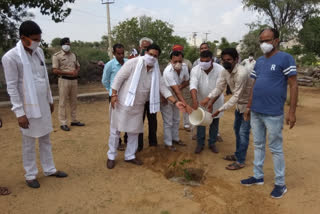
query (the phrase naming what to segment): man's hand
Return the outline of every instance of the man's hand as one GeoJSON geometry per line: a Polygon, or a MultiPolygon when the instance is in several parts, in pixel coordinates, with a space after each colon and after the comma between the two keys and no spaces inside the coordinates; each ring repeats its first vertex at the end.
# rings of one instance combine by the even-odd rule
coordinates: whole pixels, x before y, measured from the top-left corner
{"type": "Polygon", "coordinates": [[[186,105],[186,112],[189,114],[191,114],[193,110],[189,105],[186,105]]]}
{"type": "MultiPolygon", "coordinates": [[[[213,114],[212,115],[213,119],[214,118],[219,115],[220,111],[219,110],[217,111],[213,114]]],[[[212,110],[211,109],[211,111],[212,111],[212,110]]]]}
{"type": "Polygon", "coordinates": [[[289,124],[289,129],[292,129],[295,125],[296,122],[296,118],[295,113],[290,113],[286,115],[286,122],[288,126],[289,124]]]}
{"type": "Polygon", "coordinates": [[[18,123],[20,127],[24,129],[28,129],[29,127],[29,122],[25,114],[24,116],[18,117],[18,123]]]}
{"type": "Polygon", "coordinates": [[[244,120],[247,121],[251,120],[250,119],[250,109],[248,108],[247,107],[243,115],[244,116],[244,120]]]}
{"type": "Polygon", "coordinates": [[[197,102],[193,102],[192,107],[194,110],[197,110],[199,106],[198,102],[196,101],[197,102]]]}
{"type": "Polygon", "coordinates": [[[73,78],[74,77],[78,77],[78,71],[76,70],[75,69],[72,73],[73,78]]]}
{"type": "Polygon", "coordinates": [[[209,104],[210,99],[211,98],[207,97],[201,101],[200,104],[202,106],[206,108],[207,108],[208,102],[209,104]]]}
{"type": "Polygon", "coordinates": [[[183,102],[179,101],[175,103],[175,106],[182,112],[186,112],[186,106],[183,102]]]}
{"type": "Polygon", "coordinates": [[[116,95],[112,96],[111,101],[111,105],[114,110],[116,105],[116,104],[118,101],[118,97],[119,96],[116,95]]]}
{"type": "Polygon", "coordinates": [[[54,104],[53,103],[49,103],[50,107],[51,115],[54,111],[54,104]]]}

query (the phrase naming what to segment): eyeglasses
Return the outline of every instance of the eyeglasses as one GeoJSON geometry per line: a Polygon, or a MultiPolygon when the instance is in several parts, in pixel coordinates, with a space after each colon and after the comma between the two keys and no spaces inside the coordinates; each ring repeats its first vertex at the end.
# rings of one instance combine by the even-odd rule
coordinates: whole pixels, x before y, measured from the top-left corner
{"type": "Polygon", "coordinates": [[[260,45],[261,44],[265,42],[268,43],[273,41],[275,39],[271,39],[267,40],[259,40],[260,45]]]}

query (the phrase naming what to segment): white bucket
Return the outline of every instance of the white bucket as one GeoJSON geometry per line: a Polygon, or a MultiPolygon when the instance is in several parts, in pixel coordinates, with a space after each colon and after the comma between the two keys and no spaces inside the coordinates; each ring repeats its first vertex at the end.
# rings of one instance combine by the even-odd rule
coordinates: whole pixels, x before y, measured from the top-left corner
{"type": "Polygon", "coordinates": [[[212,114],[206,111],[201,108],[196,109],[198,110],[193,110],[193,111],[189,116],[189,120],[192,125],[197,126],[206,126],[211,124],[213,119],[212,116],[212,114]]]}

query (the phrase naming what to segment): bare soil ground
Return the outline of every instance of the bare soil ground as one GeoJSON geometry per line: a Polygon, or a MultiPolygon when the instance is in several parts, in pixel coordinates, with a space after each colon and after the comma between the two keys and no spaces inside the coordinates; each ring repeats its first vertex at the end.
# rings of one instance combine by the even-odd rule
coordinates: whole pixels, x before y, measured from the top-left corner
{"type": "Polygon", "coordinates": [[[86,127],[75,127],[69,132],[60,131],[56,110],[53,115],[54,131],[51,136],[56,167],[69,173],[69,177],[65,179],[43,177],[39,161],[39,181],[41,185],[41,189],[32,189],[26,186],[24,181],[21,152],[21,136],[15,117],[9,108],[0,108],[0,112],[5,126],[0,129],[0,185],[9,187],[12,192],[10,196],[0,196],[0,213],[52,213],[56,214],[75,213],[97,213],[164,214],[229,214],[233,213],[244,214],[298,214],[302,213],[315,214],[320,212],[320,169],[319,165],[320,157],[319,131],[320,127],[320,89],[301,88],[299,107],[297,111],[297,123],[295,128],[290,131],[286,125],[284,131],[284,149],[286,161],[286,178],[288,193],[280,200],[271,199],[269,195],[273,187],[273,164],[269,149],[265,161],[265,184],[261,186],[244,187],[239,184],[240,180],[252,175],[253,148],[251,136],[247,159],[247,167],[238,171],[226,171],[225,166],[229,163],[222,159],[224,155],[233,153],[235,149],[235,138],[233,132],[233,111],[227,111],[221,121],[220,132],[225,142],[218,143],[220,154],[214,154],[206,148],[201,155],[193,154],[196,142],[191,140],[191,134],[181,130],[180,135],[181,139],[187,143],[187,147],[179,147],[177,152],[170,152],[164,149],[161,114],[158,114],[158,139],[160,145],[156,148],[149,148],[145,134],[145,148],[143,152],[138,153],[138,157],[144,161],[144,165],[140,167],[123,162],[124,152],[119,152],[115,169],[109,170],[105,167],[108,135],[109,131],[107,101],[94,101],[80,102],[78,108],[79,119],[86,123],[86,127]],[[204,171],[200,186],[186,186],[166,179],[174,162],[178,163],[186,160],[191,160],[186,166],[204,171]]]}

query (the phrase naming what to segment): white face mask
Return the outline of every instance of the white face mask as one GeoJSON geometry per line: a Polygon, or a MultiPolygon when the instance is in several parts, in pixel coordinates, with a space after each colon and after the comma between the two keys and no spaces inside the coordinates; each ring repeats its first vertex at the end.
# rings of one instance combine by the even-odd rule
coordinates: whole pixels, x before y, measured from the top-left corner
{"type": "Polygon", "coordinates": [[[212,61],[208,61],[210,62],[200,62],[199,64],[201,68],[201,69],[206,71],[207,70],[211,67],[212,63],[212,61]]]}
{"type": "Polygon", "coordinates": [[[263,53],[266,54],[270,53],[274,48],[275,47],[271,44],[265,42],[261,44],[260,47],[263,53]]]}
{"type": "Polygon", "coordinates": [[[172,65],[174,69],[175,70],[180,71],[182,68],[182,63],[178,63],[180,62],[173,64],[172,65]]]}
{"type": "Polygon", "coordinates": [[[253,56],[249,56],[249,60],[253,60],[253,56]]]}
{"type": "Polygon", "coordinates": [[[70,51],[70,45],[62,45],[62,50],[66,52],[70,51]]]}
{"type": "Polygon", "coordinates": [[[146,61],[147,66],[153,67],[157,60],[156,58],[146,53],[143,57],[144,57],[145,63],[146,61]]]}
{"type": "Polygon", "coordinates": [[[31,40],[31,44],[28,48],[34,51],[40,46],[40,42],[38,42],[31,40]]]}

